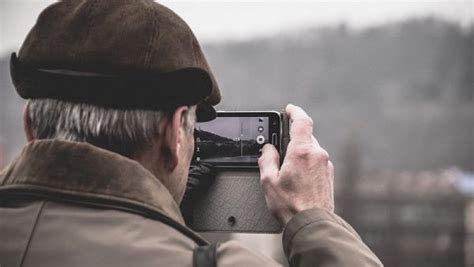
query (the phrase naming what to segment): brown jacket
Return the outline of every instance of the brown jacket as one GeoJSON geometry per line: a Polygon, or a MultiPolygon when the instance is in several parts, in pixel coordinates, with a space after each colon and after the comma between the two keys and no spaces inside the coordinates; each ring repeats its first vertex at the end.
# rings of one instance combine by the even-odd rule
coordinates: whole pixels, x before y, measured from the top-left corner
{"type": "MultiPolygon", "coordinates": [[[[32,142],[25,147],[18,158],[8,167],[0,173],[0,267],[19,266],[192,266],[193,249],[204,240],[185,226],[177,204],[160,181],[138,163],[114,153],[103,150],[88,144],[60,141],[45,140],[32,142]]],[[[380,262],[351,227],[336,215],[322,210],[315,209],[302,212],[294,217],[285,229],[283,243],[286,254],[292,266],[380,266],[380,262]]],[[[221,243],[217,250],[217,266],[273,266],[278,264],[270,259],[243,247],[236,242],[221,243]]]]}

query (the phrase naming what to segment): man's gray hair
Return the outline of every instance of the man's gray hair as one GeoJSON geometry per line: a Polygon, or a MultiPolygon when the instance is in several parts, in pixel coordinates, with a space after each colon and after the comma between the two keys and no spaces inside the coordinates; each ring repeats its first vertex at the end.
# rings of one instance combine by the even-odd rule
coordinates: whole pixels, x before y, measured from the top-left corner
{"type": "MultiPolygon", "coordinates": [[[[31,120],[31,128],[36,139],[56,139],[80,142],[86,142],[111,151],[130,157],[138,156],[148,148],[154,138],[158,137],[162,134],[159,126],[162,119],[167,116],[171,117],[172,111],[126,110],[121,110],[108,108],[87,104],[80,104],[51,99],[32,99],[29,103],[29,116],[31,120]]],[[[193,131],[196,118],[195,111],[196,107],[192,106],[183,123],[185,128],[189,131],[193,131]]]]}

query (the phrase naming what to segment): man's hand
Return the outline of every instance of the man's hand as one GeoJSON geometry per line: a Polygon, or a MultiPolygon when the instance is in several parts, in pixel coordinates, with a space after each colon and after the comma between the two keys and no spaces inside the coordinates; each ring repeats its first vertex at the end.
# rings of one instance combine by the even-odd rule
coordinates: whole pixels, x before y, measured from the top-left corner
{"type": "Polygon", "coordinates": [[[333,183],[334,177],[334,168],[332,164],[329,160],[329,155],[319,144],[313,134],[313,120],[299,107],[290,104],[286,107],[286,111],[290,120],[290,141],[287,148],[285,159],[280,168],[280,156],[274,146],[268,144],[263,148],[262,155],[259,160],[261,183],[265,192],[266,203],[269,208],[285,226],[294,215],[303,210],[314,208],[320,208],[332,212],[334,211],[333,183]]]}

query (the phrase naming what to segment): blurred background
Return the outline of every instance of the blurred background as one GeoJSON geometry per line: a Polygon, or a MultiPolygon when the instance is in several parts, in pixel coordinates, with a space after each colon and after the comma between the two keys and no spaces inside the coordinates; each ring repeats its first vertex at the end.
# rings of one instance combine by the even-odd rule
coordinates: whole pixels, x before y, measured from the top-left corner
{"type": "MultiPolygon", "coordinates": [[[[315,120],[315,134],[322,146],[328,150],[336,167],[336,208],[338,213],[356,228],[364,240],[387,266],[474,266],[474,48],[473,37],[474,5],[472,0],[458,1],[390,1],[386,0],[349,1],[162,1],[186,20],[200,41],[222,88],[223,100],[218,109],[283,109],[287,103],[300,104],[315,120]]],[[[23,101],[14,93],[9,74],[9,54],[18,50],[41,10],[54,1],[38,0],[0,0],[0,169],[10,162],[25,143],[21,120],[23,101]]],[[[285,264],[280,235],[206,234],[211,240],[237,239],[285,264]]]]}

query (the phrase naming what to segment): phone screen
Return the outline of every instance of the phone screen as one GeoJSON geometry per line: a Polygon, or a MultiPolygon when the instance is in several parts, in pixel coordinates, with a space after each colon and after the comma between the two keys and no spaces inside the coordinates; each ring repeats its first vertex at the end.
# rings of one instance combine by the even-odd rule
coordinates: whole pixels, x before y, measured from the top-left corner
{"type": "Polygon", "coordinates": [[[261,154],[262,147],[267,143],[272,143],[278,146],[279,132],[279,118],[276,114],[235,112],[228,112],[224,113],[218,113],[217,118],[211,121],[202,123],[197,123],[194,135],[195,139],[195,150],[193,158],[193,163],[206,162],[224,165],[256,165],[261,154]]]}

